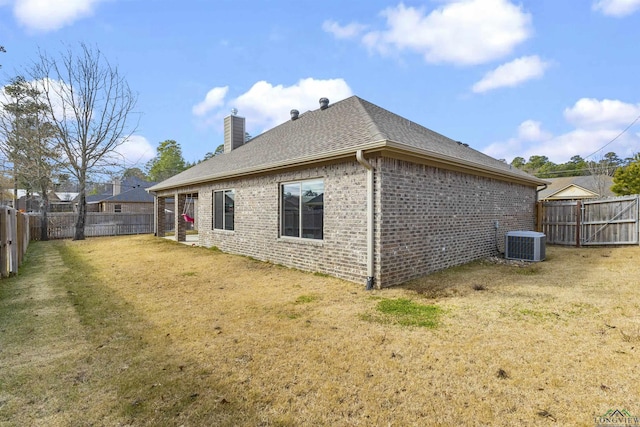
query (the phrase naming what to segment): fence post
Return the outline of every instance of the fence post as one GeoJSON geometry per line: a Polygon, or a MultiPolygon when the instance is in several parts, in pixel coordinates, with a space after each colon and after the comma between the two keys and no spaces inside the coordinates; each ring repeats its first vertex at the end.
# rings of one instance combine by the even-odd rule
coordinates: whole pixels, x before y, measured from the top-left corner
{"type": "Polygon", "coordinates": [[[18,273],[18,246],[17,223],[17,209],[10,209],[9,213],[10,235],[9,241],[10,253],[10,274],[14,274],[14,275],[18,273]]]}
{"type": "Polygon", "coordinates": [[[16,245],[17,251],[16,274],[18,271],[18,267],[22,264],[24,251],[24,235],[25,235],[23,219],[23,215],[20,211],[16,211],[16,245]]]}
{"type": "Polygon", "coordinates": [[[640,195],[636,193],[636,201],[635,199],[636,205],[636,231],[637,233],[636,238],[639,245],[640,245],[640,195]]]}
{"type": "Polygon", "coordinates": [[[8,277],[8,247],[7,243],[8,219],[8,207],[0,207],[0,277],[8,277]]]}
{"type": "Polygon", "coordinates": [[[536,231],[541,232],[543,232],[543,228],[542,230],[543,224],[543,217],[544,213],[543,202],[539,201],[537,202],[536,203],[536,231]]]}
{"type": "Polygon", "coordinates": [[[576,207],[576,247],[580,247],[581,245],[581,235],[582,213],[582,204],[581,200],[577,200],[576,207]]]}

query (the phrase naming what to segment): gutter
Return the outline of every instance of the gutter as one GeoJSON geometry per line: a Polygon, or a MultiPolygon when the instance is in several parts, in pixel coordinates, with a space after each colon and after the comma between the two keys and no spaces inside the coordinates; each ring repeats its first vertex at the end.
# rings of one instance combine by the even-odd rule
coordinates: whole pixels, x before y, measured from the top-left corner
{"type": "Polygon", "coordinates": [[[526,176],[513,172],[462,159],[448,155],[414,147],[410,147],[405,144],[391,140],[387,140],[385,148],[392,152],[404,155],[416,157],[431,161],[436,167],[438,163],[444,167],[459,170],[476,175],[505,179],[516,182],[541,185],[549,184],[549,182],[534,176],[526,176]]]}
{"type": "MultiPolygon", "coordinates": [[[[255,174],[268,173],[296,167],[301,167],[321,162],[352,158],[354,151],[354,147],[348,147],[350,148],[333,151],[322,155],[311,155],[292,160],[281,161],[258,167],[253,166],[228,172],[207,175],[189,179],[179,180],[163,185],[163,181],[147,189],[147,191],[156,191],[156,192],[175,189],[186,186],[200,184],[221,179],[233,179],[255,174]]],[[[367,149],[384,147],[384,140],[371,144],[362,145],[361,147],[367,149]]],[[[173,177],[167,179],[171,181],[173,177]]]]}
{"type": "Polygon", "coordinates": [[[362,150],[356,150],[356,159],[367,171],[367,273],[366,290],[372,290],[374,287],[374,167],[364,158],[362,150]]]}
{"type": "Polygon", "coordinates": [[[538,198],[540,192],[546,190],[548,188],[548,184],[543,184],[542,188],[538,189],[536,192],[537,198],[536,196],[536,201],[539,201],[538,198]]]}
{"type": "Polygon", "coordinates": [[[377,141],[350,148],[342,149],[319,155],[315,154],[306,156],[293,160],[281,161],[257,167],[252,167],[216,174],[212,174],[179,180],[165,184],[159,183],[147,189],[148,192],[156,192],[170,190],[185,186],[196,185],[220,179],[232,179],[260,173],[267,173],[295,167],[300,167],[327,161],[333,161],[341,159],[352,158],[354,152],[365,150],[369,152],[376,151],[390,153],[424,159],[442,167],[452,168],[476,175],[482,175],[522,183],[542,185],[549,183],[533,176],[528,177],[512,172],[464,160],[447,155],[413,147],[387,139],[377,141]]]}

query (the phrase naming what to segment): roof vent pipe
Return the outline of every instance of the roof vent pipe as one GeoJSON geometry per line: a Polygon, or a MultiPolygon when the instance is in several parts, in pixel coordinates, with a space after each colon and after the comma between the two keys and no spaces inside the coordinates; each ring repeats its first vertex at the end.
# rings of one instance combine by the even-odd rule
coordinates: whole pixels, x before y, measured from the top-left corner
{"type": "Polygon", "coordinates": [[[323,110],[327,108],[328,108],[329,104],[329,99],[324,97],[322,99],[321,97],[319,101],[320,105],[320,109],[323,110]]]}
{"type": "Polygon", "coordinates": [[[295,109],[293,109],[290,111],[291,119],[292,121],[297,120],[299,117],[299,111],[295,109]]]}

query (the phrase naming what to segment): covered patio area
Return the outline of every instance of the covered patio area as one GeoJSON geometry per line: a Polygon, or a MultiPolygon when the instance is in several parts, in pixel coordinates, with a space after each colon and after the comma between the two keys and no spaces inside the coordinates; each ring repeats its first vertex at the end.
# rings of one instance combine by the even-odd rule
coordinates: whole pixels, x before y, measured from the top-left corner
{"type": "Polygon", "coordinates": [[[197,209],[198,193],[177,193],[177,192],[168,197],[163,197],[156,194],[154,198],[155,203],[154,228],[156,236],[165,238],[189,245],[198,245],[197,220],[197,209]],[[171,223],[167,224],[171,217],[166,218],[169,212],[173,217],[173,232],[170,231],[171,223]]]}
{"type": "MultiPolygon", "coordinates": [[[[179,243],[184,244],[190,246],[199,246],[199,238],[198,234],[186,234],[185,239],[184,241],[179,241],[179,243]]],[[[167,235],[163,237],[168,240],[176,241],[175,235],[167,235]]]]}

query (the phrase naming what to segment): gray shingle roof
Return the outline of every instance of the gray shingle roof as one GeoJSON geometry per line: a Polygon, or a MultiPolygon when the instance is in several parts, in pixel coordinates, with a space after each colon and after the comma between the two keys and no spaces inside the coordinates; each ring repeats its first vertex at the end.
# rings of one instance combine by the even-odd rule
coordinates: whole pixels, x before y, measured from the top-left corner
{"type": "Polygon", "coordinates": [[[121,188],[123,192],[127,189],[140,187],[143,188],[147,188],[157,183],[150,181],[146,181],[135,176],[131,176],[121,181],[121,188]]]}
{"type": "Polygon", "coordinates": [[[156,184],[156,182],[145,181],[135,177],[130,177],[120,182],[120,193],[113,197],[113,183],[111,186],[107,186],[107,190],[101,194],[91,195],[86,195],[86,203],[98,203],[103,201],[132,202],[153,202],[153,196],[149,195],[146,189],[156,184]]]}
{"type": "Polygon", "coordinates": [[[504,163],[377,106],[356,96],[334,103],[324,110],[319,109],[301,114],[297,120],[286,122],[257,136],[244,145],[228,153],[216,156],[149,188],[153,191],[176,188],[182,186],[304,163],[309,163],[368,149],[394,147],[425,156],[448,159],[468,167],[492,171],[501,175],[537,184],[544,182],[504,163]]]}
{"type": "Polygon", "coordinates": [[[145,203],[154,203],[154,197],[147,192],[145,188],[141,187],[137,187],[130,189],[126,190],[114,196],[103,198],[100,202],[113,202],[132,203],[136,202],[145,203]]]}
{"type": "Polygon", "coordinates": [[[613,184],[613,178],[606,175],[598,175],[594,176],[579,176],[571,177],[549,178],[545,179],[550,183],[547,187],[539,192],[538,198],[541,200],[548,198],[571,186],[577,186],[592,192],[601,197],[612,197],[616,195],[611,191],[611,187],[613,184]],[[600,187],[604,187],[604,194],[600,194],[600,187]]]}

